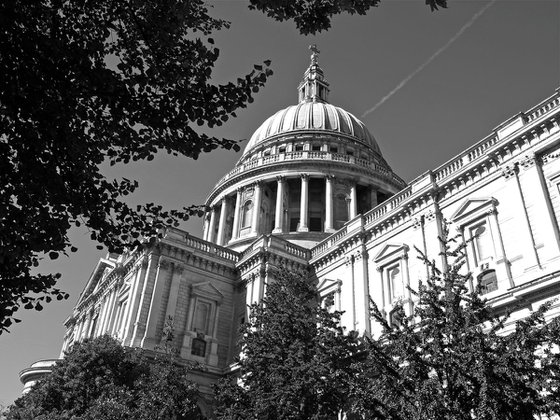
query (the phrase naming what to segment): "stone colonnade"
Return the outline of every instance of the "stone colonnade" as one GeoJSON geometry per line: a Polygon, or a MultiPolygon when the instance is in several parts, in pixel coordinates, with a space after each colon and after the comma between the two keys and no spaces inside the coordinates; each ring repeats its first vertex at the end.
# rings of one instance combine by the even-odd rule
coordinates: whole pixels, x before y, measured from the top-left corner
{"type": "MultiPolygon", "coordinates": [[[[204,229],[204,240],[226,246],[228,241],[234,241],[243,237],[253,237],[265,232],[259,231],[260,221],[260,210],[263,198],[263,188],[266,182],[262,180],[238,188],[235,195],[231,194],[223,197],[206,215],[204,229]],[[251,220],[249,231],[241,232],[243,214],[243,193],[246,188],[253,188],[251,220]],[[233,210],[233,220],[231,230],[231,238],[227,237],[229,232],[227,215],[231,213],[233,199],[235,203],[233,210]]],[[[324,179],[324,221],[321,232],[331,233],[336,230],[334,217],[335,187],[335,179],[334,175],[312,176],[301,173],[298,177],[300,184],[299,221],[296,232],[310,232],[308,223],[310,203],[309,198],[309,184],[311,179],[324,179]]],[[[276,195],[274,205],[274,227],[270,232],[280,234],[294,230],[286,227],[287,210],[290,206],[284,199],[286,193],[288,180],[296,179],[294,177],[276,176],[276,195]]],[[[345,200],[348,208],[347,220],[351,220],[358,215],[357,181],[353,180],[344,180],[348,187],[345,200]]],[[[371,185],[371,196],[368,200],[369,204],[374,207],[377,203],[376,189],[371,185]]]]}

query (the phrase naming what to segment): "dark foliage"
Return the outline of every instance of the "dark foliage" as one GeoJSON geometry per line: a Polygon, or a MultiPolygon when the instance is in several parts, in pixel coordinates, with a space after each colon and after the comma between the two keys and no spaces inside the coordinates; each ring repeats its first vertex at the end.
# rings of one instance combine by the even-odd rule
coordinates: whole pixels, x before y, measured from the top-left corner
{"type": "Polygon", "coordinates": [[[51,374],[34,386],[30,392],[16,401],[6,414],[6,420],[54,419],[58,420],[71,419],[149,420],[156,419],[202,419],[197,403],[198,397],[197,387],[187,377],[189,369],[183,366],[174,365],[172,356],[149,358],[141,351],[122,347],[118,342],[106,335],[94,340],[76,344],[70,353],[55,366],[51,374]]]}
{"type": "Polygon", "coordinates": [[[223,381],[215,388],[218,418],[223,420],[256,419],[268,420],[293,419],[321,419],[334,417],[345,406],[349,383],[353,375],[351,364],[358,348],[357,333],[346,334],[340,324],[340,313],[323,308],[319,304],[314,286],[303,276],[293,273],[281,272],[267,287],[266,296],[260,305],[251,305],[249,323],[243,326],[241,345],[244,353],[239,362],[239,374],[223,381]]]}
{"type": "Polygon", "coordinates": [[[560,319],[545,321],[545,315],[552,304],[545,304],[526,319],[511,324],[507,315],[496,317],[478,290],[470,291],[468,285],[470,276],[461,274],[463,245],[452,251],[449,247],[452,242],[444,240],[449,258],[457,258],[447,271],[439,271],[433,262],[425,261],[430,267],[431,276],[417,291],[418,302],[412,316],[406,316],[401,305],[399,325],[389,325],[384,315],[373,305],[373,315],[383,327],[383,334],[376,340],[369,340],[366,350],[367,356],[364,363],[358,364],[360,373],[352,391],[353,410],[367,418],[390,419],[462,419],[529,420],[540,414],[560,413],[560,319]]]}
{"type": "Polygon", "coordinates": [[[59,274],[37,275],[33,270],[43,258],[55,259],[69,251],[75,251],[68,239],[68,228],[85,224],[92,239],[104,245],[112,252],[121,252],[125,246],[136,247],[142,238],[156,235],[160,227],[203,213],[200,206],[165,212],[161,206],[148,204],[132,208],[121,199],[135,191],[137,183],[131,179],[109,180],[98,169],[103,162],[115,164],[144,159],[151,160],[158,151],[195,158],[218,147],[240,150],[235,140],[211,137],[196,130],[198,126],[215,127],[235,116],[236,109],[245,107],[272,72],[266,62],[233,83],[218,85],[211,83],[212,69],[220,53],[209,34],[228,26],[227,22],[210,17],[202,0],[95,1],[91,2],[13,0],[0,3],[0,183],[0,335],[16,320],[12,315],[21,306],[41,310],[43,303],[68,297],[54,286],[59,274]]]}
{"type": "MultiPolygon", "coordinates": [[[[332,17],[343,13],[364,15],[368,12],[370,8],[378,6],[381,0],[250,0],[250,9],[258,10],[278,21],[294,20],[297,28],[301,33],[306,35],[328,30],[331,26],[331,21],[332,17]]],[[[447,7],[447,0],[425,0],[426,4],[430,7],[432,11],[447,7]]]]}

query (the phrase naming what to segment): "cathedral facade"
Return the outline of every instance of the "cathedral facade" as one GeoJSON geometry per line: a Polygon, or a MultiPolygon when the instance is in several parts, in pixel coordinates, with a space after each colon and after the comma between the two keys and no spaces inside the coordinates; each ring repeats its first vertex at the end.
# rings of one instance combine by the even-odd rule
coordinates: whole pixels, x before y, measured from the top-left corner
{"type": "MultiPolygon", "coordinates": [[[[425,265],[418,258],[418,249],[443,267],[439,237],[446,226],[467,243],[467,270],[472,273],[471,288],[479,286],[490,304],[498,310],[516,306],[511,323],[560,293],[560,90],[534,107],[503,122],[486,137],[434,170],[430,170],[407,184],[392,171],[366,126],[350,113],[328,102],[329,87],[315,53],[298,89],[298,103],[272,114],[254,133],[236,166],[222,178],[208,196],[202,239],[179,229],[168,228],[156,245],[119,255],[109,255],[98,262],[66,324],[62,355],[78,341],[108,333],[116,337],[125,345],[153,350],[161,343],[164,324],[171,321],[175,332],[174,345],[182,360],[200,362],[206,369],[194,374],[203,394],[210,396],[212,383],[230,371],[238,352],[238,328],[247,318],[247,305],[261,300],[277,266],[308,273],[317,286],[319,295],[343,313],[342,320],[347,329],[375,335],[379,331],[369,312],[370,296],[391,322],[394,304],[401,301],[410,314],[415,304],[411,291],[428,275],[425,265]]],[[[48,370],[49,362],[43,361],[21,372],[21,380],[27,387],[48,370]]],[[[560,315],[560,303],[556,303],[548,315],[560,315]]]]}

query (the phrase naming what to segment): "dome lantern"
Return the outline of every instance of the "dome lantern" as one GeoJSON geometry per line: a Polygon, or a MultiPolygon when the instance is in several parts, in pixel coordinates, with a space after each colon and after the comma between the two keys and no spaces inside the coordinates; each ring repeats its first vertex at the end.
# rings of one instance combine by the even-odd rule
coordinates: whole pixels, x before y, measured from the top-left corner
{"type": "Polygon", "coordinates": [[[318,56],[320,52],[315,44],[312,44],[309,48],[312,52],[310,65],[304,74],[304,78],[300,83],[298,87],[298,99],[299,103],[310,102],[321,102],[328,103],[329,84],[325,79],[323,71],[318,64],[318,56]]]}

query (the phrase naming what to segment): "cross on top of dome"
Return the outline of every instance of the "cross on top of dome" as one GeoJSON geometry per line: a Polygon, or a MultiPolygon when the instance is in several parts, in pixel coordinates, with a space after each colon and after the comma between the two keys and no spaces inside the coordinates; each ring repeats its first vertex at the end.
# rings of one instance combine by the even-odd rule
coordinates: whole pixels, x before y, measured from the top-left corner
{"type": "Polygon", "coordinates": [[[310,65],[306,71],[303,78],[298,87],[298,95],[299,103],[308,102],[321,102],[328,103],[329,84],[325,79],[323,71],[319,66],[318,61],[318,56],[320,52],[316,45],[314,44],[309,46],[309,48],[312,52],[310,65]]]}

